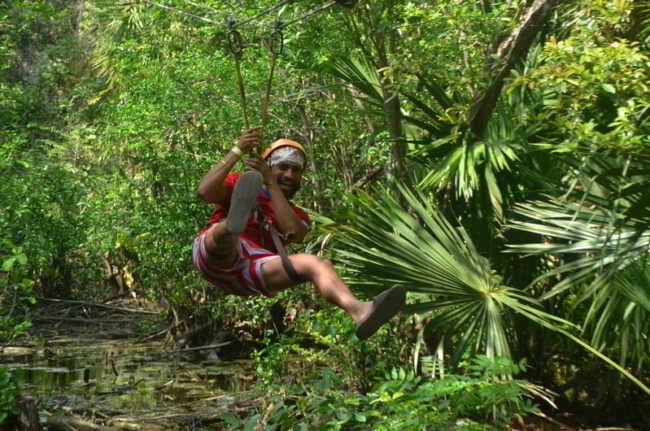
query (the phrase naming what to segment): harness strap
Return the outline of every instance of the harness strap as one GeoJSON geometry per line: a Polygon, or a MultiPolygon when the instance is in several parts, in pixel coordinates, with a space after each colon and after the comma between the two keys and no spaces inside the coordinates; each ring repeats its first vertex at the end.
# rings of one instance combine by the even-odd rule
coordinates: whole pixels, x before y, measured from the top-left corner
{"type": "Polygon", "coordinates": [[[298,274],[293,265],[286,252],[279,237],[279,233],[271,223],[269,229],[271,233],[274,244],[281,258],[283,267],[291,280],[298,284],[310,281],[306,276],[298,274]]]}
{"type": "Polygon", "coordinates": [[[282,31],[280,28],[282,21],[278,18],[275,25],[275,29],[271,34],[267,42],[268,44],[268,49],[270,53],[270,67],[269,76],[266,85],[266,92],[262,104],[261,109],[262,135],[268,122],[268,108],[271,92],[274,72],[278,55],[282,53],[283,49],[284,39],[282,31]]]}
{"type": "Polygon", "coordinates": [[[235,69],[238,87],[240,102],[244,117],[244,123],[246,128],[249,129],[249,124],[247,110],[246,96],[241,69],[241,61],[244,45],[242,36],[236,29],[235,20],[231,17],[228,18],[228,26],[230,30],[227,34],[228,47],[234,56],[235,64],[235,69]]]}
{"type": "MultiPolygon", "coordinates": [[[[305,276],[298,274],[289,258],[281,241],[279,233],[273,224],[263,216],[261,209],[256,203],[255,208],[255,212],[258,222],[262,228],[268,230],[271,234],[272,239],[278,254],[281,258],[282,264],[284,269],[291,280],[298,284],[300,284],[311,280],[305,276]]],[[[260,234],[260,244],[264,247],[266,247],[263,234],[260,234]]]]}

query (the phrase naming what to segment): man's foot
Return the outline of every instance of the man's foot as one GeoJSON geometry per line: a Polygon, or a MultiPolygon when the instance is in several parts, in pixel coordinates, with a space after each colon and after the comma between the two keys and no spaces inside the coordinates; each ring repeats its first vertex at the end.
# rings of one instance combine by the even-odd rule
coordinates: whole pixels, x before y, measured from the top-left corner
{"type": "Polygon", "coordinates": [[[261,189],[263,182],[263,177],[259,172],[253,171],[242,174],[235,185],[226,222],[226,230],[232,234],[240,234],[245,228],[252,208],[255,203],[261,189]]]}
{"type": "Polygon", "coordinates": [[[356,334],[359,339],[364,340],[374,334],[383,324],[387,322],[399,312],[403,307],[405,303],[406,293],[405,289],[401,285],[396,285],[391,288],[382,292],[373,299],[372,308],[368,314],[361,320],[357,324],[356,334]]]}

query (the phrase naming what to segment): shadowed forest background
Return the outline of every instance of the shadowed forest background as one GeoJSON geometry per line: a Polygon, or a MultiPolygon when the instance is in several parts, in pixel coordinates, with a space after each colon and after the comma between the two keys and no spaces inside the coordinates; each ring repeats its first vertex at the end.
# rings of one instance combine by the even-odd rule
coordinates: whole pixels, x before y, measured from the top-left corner
{"type": "MultiPolygon", "coordinates": [[[[650,421],[650,266],[650,4],[645,0],[342,0],[311,16],[299,19],[327,3],[319,1],[179,0],[136,1],[76,0],[0,0],[0,347],[31,337],[32,317],[48,299],[95,301],[130,292],[162,310],[152,325],[164,329],[169,343],[205,327],[249,338],[254,347],[243,355],[256,361],[256,384],[275,397],[262,409],[223,418],[229,425],[305,429],[500,429],[540,408],[551,416],[567,411],[580,427],[615,426],[645,429],[650,421]],[[230,150],[245,124],[232,49],[233,27],[242,35],[243,50],[240,62],[250,126],[259,124],[270,68],[269,43],[284,42],[274,71],[265,143],[287,136],[308,148],[308,167],[295,203],[311,211],[312,227],[304,243],[291,248],[331,260],[357,295],[368,298],[395,282],[406,286],[408,308],[365,344],[357,341],[352,322],[307,285],[268,299],[228,298],[201,279],[191,265],[191,242],[213,209],[195,197],[199,179],[230,150]],[[288,357],[318,362],[300,382],[285,378],[288,357]]],[[[0,368],[0,422],[16,412],[10,401],[17,391],[0,368]]]]}

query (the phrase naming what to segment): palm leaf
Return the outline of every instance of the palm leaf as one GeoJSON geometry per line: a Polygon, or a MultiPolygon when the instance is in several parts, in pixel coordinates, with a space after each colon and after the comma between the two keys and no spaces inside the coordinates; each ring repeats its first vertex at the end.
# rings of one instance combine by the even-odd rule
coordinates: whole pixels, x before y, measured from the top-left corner
{"type": "Polygon", "coordinates": [[[611,222],[614,215],[608,214],[601,208],[590,207],[551,199],[549,203],[539,201],[516,205],[512,212],[536,221],[532,222],[513,220],[508,224],[511,228],[564,240],[551,243],[521,244],[510,244],[510,249],[515,252],[530,254],[555,254],[570,253],[583,255],[576,260],[559,266],[537,278],[533,284],[545,279],[559,275],[566,275],[564,279],[542,296],[542,300],[552,297],[580,283],[592,281],[595,286],[600,286],[608,281],[613,274],[645,256],[650,249],[650,231],[639,232],[631,221],[614,227],[611,222]]]}
{"type": "Polygon", "coordinates": [[[501,356],[512,358],[511,347],[513,332],[508,327],[515,315],[522,316],[544,327],[563,334],[616,369],[650,394],[650,389],[622,367],[585,341],[569,332],[576,328],[572,323],[543,311],[536,300],[515,289],[503,285],[500,277],[491,270],[489,261],[480,255],[464,229],[452,226],[420,192],[411,192],[398,182],[397,187],[411,209],[407,212],[388,191],[380,192],[377,201],[365,193],[350,197],[358,208],[351,223],[340,227],[338,240],[343,246],[336,249],[346,269],[346,281],[352,286],[370,292],[377,292],[390,284],[399,283],[404,285],[410,293],[424,301],[407,306],[407,313],[434,313],[434,317],[424,328],[425,332],[444,331],[446,339],[455,339],[456,343],[452,358],[456,363],[468,349],[475,352],[482,350],[490,357],[501,356]]]}
{"type": "Polygon", "coordinates": [[[456,363],[473,342],[473,351],[483,349],[488,356],[512,356],[505,324],[514,313],[537,314],[538,319],[550,319],[536,308],[534,300],[501,284],[501,278],[492,272],[488,261],[479,254],[464,229],[452,227],[420,194],[411,193],[400,185],[399,189],[414,213],[403,210],[398,201],[388,193],[382,194],[380,202],[375,202],[366,194],[354,199],[365,215],[357,218],[354,225],[341,228],[346,233],[339,239],[346,247],[337,251],[351,274],[347,279],[351,285],[367,290],[379,290],[388,283],[403,283],[409,291],[425,295],[434,300],[409,306],[407,311],[423,313],[436,310],[436,317],[427,324],[427,331],[458,329],[458,345],[452,358],[456,363]]]}
{"type": "MultiPolygon", "coordinates": [[[[384,116],[382,108],[384,103],[383,92],[376,67],[367,60],[347,57],[336,57],[318,71],[327,73],[345,82],[358,92],[353,95],[375,109],[374,113],[378,116],[384,116]]],[[[401,117],[404,121],[425,131],[435,136],[444,136],[450,132],[452,125],[447,121],[442,121],[444,110],[452,106],[452,102],[441,87],[432,80],[419,76],[419,83],[428,90],[439,107],[433,107],[426,101],[400,88],[398,93],[411,102],[415,109],[413,114],[401,113],[401,117]]]]}
{"type": "Polygon", "coordinates": [[[367,100],[383,105],[383,92],[376,69],[366,61],[355,58],[340,57],[334,59],[325,66],[325,71],[334,76],[350,84],[362,94],[367,96],[367,100]]]}

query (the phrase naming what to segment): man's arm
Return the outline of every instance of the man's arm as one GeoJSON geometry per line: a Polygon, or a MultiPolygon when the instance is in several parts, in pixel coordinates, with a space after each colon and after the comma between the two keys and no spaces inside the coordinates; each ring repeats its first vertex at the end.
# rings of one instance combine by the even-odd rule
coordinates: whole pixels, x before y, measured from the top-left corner
{"type": "MultiPolygon", "coordinates": [[[[227,191],[224,182],[226,175],[229,173],[240,157],[233,149],[219,162],[209,171],[205,174],[198,186],[197,193],[198,197],[204,201],[210,203],[222,203],[227,195],[227,191]]],[[[260,142],[261,138],[259,132],[261,128],[260,126],[246,130],[240,137],[236,147],[243,153],[248,152],[252,146],[260,142]]]]}
{"type": "Polygon", "coordinates": [[[297,243],[301,243],[308,232],[308,229],[292,207],[274,177],[267,187],[271,195],[271,199],[278,226],[281,232],[286,235],[289,231],[294,233],[287,238],[288,242],[297,243]]]}
{"type": "Polygon", "coordinates": [[[308,233],[308,229],[293,209],[276,180],[271,174],[268,164],[259,155],[248,159],[244,162],[247,169],[252,170],[256,170],[261,173],[268,190],[270,193],[277,224],[280,232],[285,235],[290,232],[294,233],[286,239],[290,242],[300,243],[308,233]]]}

